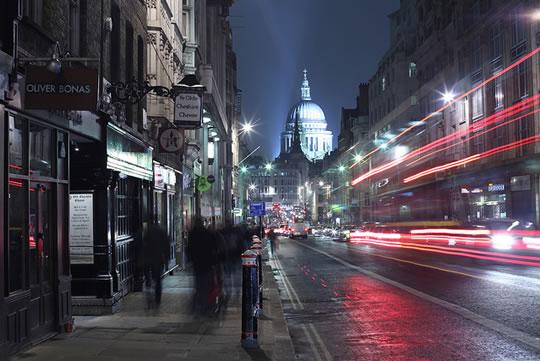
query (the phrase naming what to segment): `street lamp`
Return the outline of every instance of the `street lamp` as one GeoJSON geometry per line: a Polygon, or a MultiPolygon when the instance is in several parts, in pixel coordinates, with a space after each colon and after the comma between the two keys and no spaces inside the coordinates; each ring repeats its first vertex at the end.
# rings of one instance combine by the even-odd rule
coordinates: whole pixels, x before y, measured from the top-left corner
{"type": "Polygon", "coordinates": [[[343,173],[345,170],[345,166],[341,165],[338,167],[338,171],[341,173],[343,173]]]}
{"type": "Polygon", "coordinates": [[[256,189],[256,185],[254,184],[250,184],[248,188],[250,189],[248,190],[254,191],[256,189]]]}
{"type": "Polygon", "coordinates": [[[539,9],[535,11],[531,14],[532,21],[533,20],[534,21],[540,21],[540,9],[539,9]]]}
{"type": "Polygon", "coordinates": [[[248,170],[246,166],[241,166],[240,168],[240,172],[243,174],[247,173],[248,170]]]}
{"type": "Polygon", "coordinates": [[[450,91],[445,91],[442,95],[442,99],[443,99],[445,103],[449,103],[453,101],[455,97],[455,93],[454,95],[453,91],[449,90],[450,91]]]}
{"type": "Polygon", "coordinates": [[[254,128],[254,126],[251,122],[247,122],[242,124],[240,130],[240,134],[244,133],[248,133],[248,134],[252,132],[254,128]]]}
{"type": "Polygon", "coordinates": [[[265,169],[268,171],[272,170],[272,163],[266,163],[265,165],[265,169]]]}
{"type": "Polygon", "coordinates": [[[395,159],[399,159],[401,158],[407,154],[409,150],[407,146],[399,145],[398,145],[394,147],[394,157],[395,159]]]}

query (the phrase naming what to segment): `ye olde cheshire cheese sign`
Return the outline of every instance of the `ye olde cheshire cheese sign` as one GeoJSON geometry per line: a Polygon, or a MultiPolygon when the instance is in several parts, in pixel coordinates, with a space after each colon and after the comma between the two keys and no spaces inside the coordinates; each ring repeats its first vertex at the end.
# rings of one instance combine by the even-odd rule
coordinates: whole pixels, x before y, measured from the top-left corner
{"type": "Polygon", "coordinates": [[[193,93],[182,93],[175,96],[175,101],[174,122],[176,126],[184,128],[198,128],[201,126],[202,108],[202,100],[200,95],[193,93]]]}
{"type": "Polygon", "coordinates": [[[95,111],[97,102],[98,75],[96,69],[77,67],[71,67],[63,66],[61,73],[57,74],[49,71],[46,67],[28,66],[26,71],[25,90],[25,108],[30,109],[80,110],[95,111]]]}

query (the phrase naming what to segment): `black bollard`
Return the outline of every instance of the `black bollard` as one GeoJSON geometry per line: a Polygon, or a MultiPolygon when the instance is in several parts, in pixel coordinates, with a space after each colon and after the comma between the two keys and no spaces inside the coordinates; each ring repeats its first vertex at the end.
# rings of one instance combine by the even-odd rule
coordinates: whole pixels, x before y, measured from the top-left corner
{"type": "Polygon", "coordinates": [[[257,307],[258,317],[263,316],[263,292],[262,259],[262,242],[258,238],[254,238],[252,245],[250,249],[257,253],[257,259],[258,281],[258,286],[259,284],[258,290],[257,307]]]}
{"type": "Polygon", "coordinates": [[[258,329],[258,323],[255,312],[259,285],[258,284],[257,252],[250,250],[248,250],[241,255],[242,261],[242,271],[243,276],[242,285],[242,330],[241,343],[244,348],[254,348],[258,347],[257,333],[258,329]]]}

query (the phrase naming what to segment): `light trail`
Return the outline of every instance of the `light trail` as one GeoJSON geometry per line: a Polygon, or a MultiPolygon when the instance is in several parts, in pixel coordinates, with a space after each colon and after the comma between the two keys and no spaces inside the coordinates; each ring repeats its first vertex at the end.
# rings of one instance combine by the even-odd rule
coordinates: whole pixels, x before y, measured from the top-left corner
{"type": "Polygon", "coordinates": [[[540,102],[540,94],[537,95],[519,102],[492,115],[470,126],[466,129],[455,132],[434,141],[426,145],[412,151],[400,158],[377,167],[367,172],[353,180],[351,184],[355,185],[375,175],[390,169],[399,164],[405,161],[415,157],[421,154],[432,150],[439,146],[454,140],[465,134],[482,128],[486,126],[497,122],[503,119],[520,113],[534,106],[540,102]]]}
{"type": "Polygon", "coordinates": [[[492,131],[522,119],[540,112],[540,108],[533,111],[520,116],[516,118],[513,118],[509,120],[499,124],[493,127],[480,132],[473,135],[468,138],[449,145],[440,149],[438,149],[432,152],[414,160],[406,165],[408,167],[420,161],[430,157],[445,150],[452,148],[458,145],[463,144],[482,135],[486,134],[492,131]]]}
{"type": "Polygon", "coordinates": [[[406,178],[402,182],[407,183],[424,177],[438,172],[454,168],[485,158],[490,157],[496,154],[514,149],[525,145],[534,143],[540,141],[540,135],[536,135],[501,146],[494,148],[490,150],[467,157],[463,159],[452,162],[428,169],[406,178]]]}
{"type": "MultiPolygon", "coordinates": [[[[461,100],[490,83],[494,80],[510,71],[532,57],[540,51],[540,47],[535,49],[512,64],[493,75],[468,91],[455,98],[438,109],[404,130],[386,142],[385,145],[393,143],[416,127],[432,118],[433,116],[442,112],[457,102],[461,100]]],[[[375,153],[382,149],[384,145],[379,145],[351,165],[350,168],[352,168],[365,159],[369,158],[375,153]]]]}

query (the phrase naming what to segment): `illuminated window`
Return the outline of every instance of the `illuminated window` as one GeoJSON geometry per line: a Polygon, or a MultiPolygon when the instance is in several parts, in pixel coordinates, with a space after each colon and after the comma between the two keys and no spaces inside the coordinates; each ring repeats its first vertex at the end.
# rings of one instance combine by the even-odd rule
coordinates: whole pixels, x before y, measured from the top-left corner
{"type": "Polygon", "coordinates": [[[417,66],[415,62],[410,62],[409,67],[408,73],[410,78],[416,78],[417,74],[417,66]]]}
{"type": "Polygon", "coordinates": [[[504,105],[504,97],[503,86],[503,82],[501,77],[499,77],[494,80],[493,88],[494,86],[494,107],[495,109],[499,109],[503,107],[504,105]]]}
{"type": "Polygon", "coordinates": [[[477,119],[483,116],[484,112],[483,107],[483,96],[482,89],[479,89],[473,93],[471,97],[472,105],[472,114],[473,120],[477,119]]]}
{"type": "Polygon", "coordinates": [[[387,82],[386,77],[384,76],[381,81],[381,88],[383,92],[386,90],[387,82]]]}

